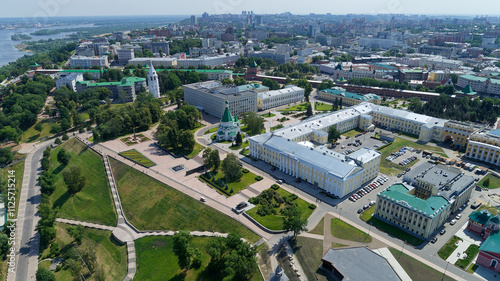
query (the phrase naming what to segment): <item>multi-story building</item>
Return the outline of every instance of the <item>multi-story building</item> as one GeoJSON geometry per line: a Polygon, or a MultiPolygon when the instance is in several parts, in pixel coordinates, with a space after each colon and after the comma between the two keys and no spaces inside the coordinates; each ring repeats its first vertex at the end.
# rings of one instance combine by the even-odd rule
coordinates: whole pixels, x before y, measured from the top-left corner
{"type": "Polygon", "coordinates": [[[334,125],[341,133],[359,127],[359,121],[360,111],[350,108],[336,112],[319,115],[292,126],[250,138],[250,155],[274,166],[286,173],[310,183],[338,197],[343,197],[359,188],[364,183],[374,178],[378,173],[380,163],[381,153],[368,148],[363,148],[349,155],[340,154],[329,149],[322,145],[315,147],[311,142],[322,144],[327,142],[328,135],[327,130],[334,125]]]}
{"type": "Polygon", "coordinates": [[[447,59],[437,56],[432,56],[430,57],[425,57],[421,58],[419,65],[421,67],[427,66],[428,69],[437,70],[452,69],[456,69],[460,68],[463,64],[463,62],[458,60],[455,60],[447,59]]]}
{"type": "Polygon", "coordinates": [[[89,81],[82,81],[76,83],[76,89],[79,94],[83,91],[87,89],[91,89],[106,88],[111,91],[110,99],[120,102],[124,103],[129,102],[133,102],[136,97],[136,93],[138,93],[142,88],[146,89],[146,79],[138,77],[125,77],[119,82],[108,82],[92,83],[89,81]]]}
{"type": "Polygon", "coordinates": [[[127,63],[131,60],[135,58],[135,54],[133,49],[127,49],[119,48],[118,50],[117,48],[118,61],[122,63],[127,63]]]}
{"type": "MultiPolygon", "coordinates": [[[[195,69],[175,69],[176,72],[177,71],[185,72],[188,71],[194,71],[200,74],[202,73],[207,75],[209,81],[210,80],[217,80],[221,81],[226,78],[233,80],[233,72],[230,70],[215,70],[195,69]]],[[[174,69],[160,69],[156,71],[173,71],[174,69]]]]}
{"type": "Polygon", "coordinates": [[[175,58],[146,58],[143,57],[139,58],[134,58],[129,60],[128,63],[130,65],[140,65],[149,64],[150,62],[155,66],[165,66],[163,67],[170,66],[177,66],[177,59],[175,58]]]}
{"type": "Polygon", "coordinates": [[[257,112],[257,96],[258,92],[255,90],[255,86],[251,85],[236,86],[232,85],[223,85],[218,81],[207,81],[205,82],[184,85],[184,98],[186,102],[197,107],[200,110],[220,118],[222,117],[225,109],[225,102],[229,101],[229,110],[233,115],[238,116],[245,112],[257,112]]]}
{"type": "Polygon", "coordinates": [[[469,215],[469,219],[467,227],[468,230],[481,236],[485,241],[481,244],[477,258],[476,264],[481,265],[497,273],[500,273],[500,247],[497,245],[500,245],[500,215],[493,215],[486,209],[484,210],[479,210],[474,212],[469,215]]]}
{"type": "Polygon", "coordinates": [[[468,143],[466,151],[465,156],[472,159],[477,160],[495,165],[500,167],[500,128],[494,131],[474,133],[469,136],[468,143]]]}
{"type": "Polygon", "coordinates": [[[456,86],[460,88],[464,88],[469,84],[473,91],[482,93],[492,95],[500,96],[500,79],[495,79],[473,75],[462,75],[458,77],[456,86]]]}
{"type": "Polygon", "coordinates": [[[56,88],[58,89],[64,86],[73,91],[76,91],[76,83],[84,80],[83,78],[83,74],[79,73],[62,73],[59,75],[59,79],[56,80],[56,88]]]}
{"type": "Polygon", "coordinates": [[[258,58],[262,58],[263,60],[268,59],[274,60],[277,64],[285,64],[289,62],[290,62],[290,54],[288,53],[279,53],[275,50],[263,50],[261,51],[251,51],[248,53],[248,57],[258,58]]]}
{"type": "Polygon", "coordinates": [[[72,56],[70,59],[70,66],[73,68],[78,67],[78,66],[82,68],[87,69],[93,66],[97,66],[103,68],[101,67],[109,66],[108,61],[108,56],[92,57],[76,56],[72,56]]]}
{"type": "Polygon", "coordinates": [[[462,122],[454,121],[446,121],[444,125],[441,141],[445,142],[450,140],[456,146],[463,148],[467,147],[469,136],[480,131],[484,128],[479,126],[462,122]]]}
{"type": "Polygon", "coordinates": [[[340,99],[343,104],[351,106],[359,104],[365,102],[369,102],[379,105],[382,99],[380,96],[373,94],[357,94],[348,92],[344,89],[340,87],[333,87],[335,88],[326,89],[318,92],[318,98],[329,101],[334,101],[340,99]]]}
{"type": "Polygon", "coordinates": [[[410,185],[402,183],[396,183],[378,194],[376,202],[376,207],[374,217],[397,227],[415,236],[426,239],[436,231],[439,227],[443,225],[450,213],[450,204],[443,196],[432,196],[426,199],[419,198],[413,194],[415,188],[410,185]]]}
{"type": "Polygon", "coordinates": [[[239,54],[231,53],[226,53],[228,54],[217,55],[209,57],[205,56],[200,57],[192,59],[178,59],[176,64],[180,67],[188,68],[189,66],[193,66],[197,68],[201,65],[212,66],[220,66],[230,64],[235,62],[240,57],[239,54]]]}
{"type": "Polygon", "coordinates": [[[276,107],[292,103],[298,102],[304,99],[304,89],[293,85],[287,85],[284,89],[276,90],[272,91],[262,92],[257,95],[257,106],[258,110],[265,110],[276,107]]]}

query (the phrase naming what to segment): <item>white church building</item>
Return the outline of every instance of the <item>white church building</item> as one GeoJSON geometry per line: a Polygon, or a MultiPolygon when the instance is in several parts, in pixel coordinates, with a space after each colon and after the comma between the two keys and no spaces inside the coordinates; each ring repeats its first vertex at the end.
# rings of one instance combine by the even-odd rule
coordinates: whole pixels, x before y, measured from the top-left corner
{"type": "Polygon", "coordinates": [[[159,98],[160,96],[160,91],[158,77],[156,70],[155,70],[153,65],[150,61],[150,66],[148,75],[147,79],[147,83],[149,91],[154,97],[155,98],[159,98]]]}
{"type": "Polygon", "coordinates": [[[216,138],[216,140],[222,140],[233,141],[235,140],[237,135],[240,131],[240,122],[236,116],[233,117],[230,112],[229,107],[229,103],[227,100],[225,103],[225,110],[217,131],[216,138]]]}

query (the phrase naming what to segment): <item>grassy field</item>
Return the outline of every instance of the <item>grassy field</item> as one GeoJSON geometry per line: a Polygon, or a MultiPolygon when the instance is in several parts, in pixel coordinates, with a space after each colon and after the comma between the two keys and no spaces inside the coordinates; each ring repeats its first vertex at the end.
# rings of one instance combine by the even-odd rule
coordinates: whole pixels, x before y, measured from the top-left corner
{"type": "Polygon", "coordinates": [[[280,124],[277,125],[270,128],[270,131],[278,130],[279,129],[284,128],[284,125],[280,124]]]}
{"type": "Polygon", "coordinates": [[[280,111],[306,111],[308,106],[309,106],[309,103],[302,103],[297,105],[291,106],[287,108],[279,110],[280,111]]]}
{"type": "Polygon", "coordinates": [[[351,241],[369,243],[372,241],[372,237],[366,233],[352,226],[337,218],[333,218],[331,222],[331,232],[333,236],[342,239],[351,241]]]}
{"type": "Polygon", "coordinates": [[[499,178],[495,176],[490,173],[488,173],[485,177],[478,182],[478,185],[482,188],[495,189],[500,187],[500,178],[499,178]],[[489,185],[487,186],[484,185],[484,181],[487,179],[489,179],[489,185]]]}
{"type": "Polygon", "coordinates": [[[366,222],[366,221],[370,220],[374,213],[375,209],[375,205],[372,206],[368,209],[363,212],[360,216],[361,219],[366,222]]]}
{"type": "Polygon", "coordinates": [[[315,228],[309,231],[309,233],[321,235],[324,235],[324,216],[320,221],[315,227],[315,228]]]}
{"type": "MultiPolygon", "coordinates": [[[[199,249],[203,255],[203,261],[201,266],[197,269],[193,268],[188,270],[182,270],[178,264],[178,258],[173,250],[173,241],[172,237],[145,237],[135,241],[137,256],[137,271],[134,280],[202,280],[213,281],[222,280],[222,276],[218,275],[206,270],[210,257],[207,252],[209,243],[213,238],[203,237],[194,237],[189,243],[191,247],[199,249]]],[[[250,280],[255,281],[263,280],[260,273],[257,269],[250,280]]]]}
{"type": "Polygon", "coordinates": [[[141,230],[183,230],[216,231],[224,233],[234,232],[252,242],[257,241],[260,237],[256,234],[235,220],[200,202],[116,160],[110,158],[110,163],[115,177],[121,200],[124,211],[127,218],[135,227],[141,230]]]}
{"type": "Polygon", "coordinates": [[[437,252],[440,257],[444,260],[446,260],[457,247],[455,244],[458,240],[462,241],[462,239],[456,236],[454,236],[437,252]]]}
{"type": "Polygon", "coordinates": [[[170,149],[169,151],[173,153],[175,155],[183,155],[190,159],[197,155],[200,151],[204,149],[205,148],[201,145],[197,143],[196,142],[192,150],[183,150],[179,148],[175,149],[170,149]]]}
{"type": "Polygon", "coordinates": [[[141,153],[134,149],[131,150],[130,150],[118,153],[120,154],[120,155],[125,157],[134,162],[143,166],[147,168],[157,165],[142,154],[141,153]]]}
{"type": "Polygon", "coordinates": [[[50,201],[54,206],[59,208],[58,217],[96,223],[113,226],[116,226],[116,215],[106,174],[102,158],[79,141],[73,138],[56,147],[51,155],[51,160],[52,166],[50,170],[56,177],[55,185],[56,189],[50,197],[50,201]],[[75,166],[80,167],[86,180],[85,187],[79,192],[73,196],[68,193],[61,173],[65,167],[57,162],[57,154],[62,147],[72,155],[72,156],[67,168],[75,166]]]}
{"type": "MultiPolygon", "coordinates": [[[[400,160],[407,158],[404,155],[393,161],[388,161],[384,159],[389,156],[393,153],[398,151],[404,147],[412,147],[416,149],[420,149],[429,151],[437,153],[444,153],[441,147],[418,144],[410,140],[405,139],[396,137],[394,142],[390,145],[379,150],[382,154],[380,168],[380,172],[389,175],[395,175],[404,169],[398,164],[400,160]]],[[[403,167],[405,169],[412,166],[419,161],[414,161],[403,167]]]]}
{"type": "MultiPolygon", "coordinates": [[[[257,214],[258,206],[247,211],[246,213],[256,220],[262,225],[269,229],[274,230],[283,230],[283,218],[281,215],[280,210],[286,207],[284,203],[280,205],[277,211],[277,215],[271,214],[272,215],[261,216],[257,214]]],[[[293,202],[297,204],[302,214],[302,217],[307,218],[315,211],[309,208],[309,203],[300,198],[296,198],[293,202]]],[[[286,191],[281,188],[275,191],[282,197],[288,197],[293,194],[286,191]]]]}
{"type": "MultiPolygon", "coordinates": [[[[110,231],[97,230],[89,228],[85,228],[82,243],[83,244],[91,243],[89,244],[96,245],[92,248],[96,250],[97,264],[98,266],[102,267],[106,277],[106,280],[121,280],[127,275],[127,256],[126,245],[122,245],[114,239],[110,231]]],[[[59,245],[59,249],[61,249],[66,245],[72,244],[73,240],[67,232],[68,224],[56,223],[55,225],[57,233],[55,242],[59,245]]],[[[53,272],[56,276],[56,280],[60,281],[73,280],[70,270],[66,269],[53,272]]],[[[49,255],[50,249],[46,249],[40,256],[40,260],[45,259],[49,255]]],[[[50,262],[46,261],[39,265],[47,268],[50,266],[50,262]]],[[[86,280],[94,280],[94,278],[92,277],[86,280]]]]}
{"type": "MultiPolygon", "coordinates": [[[[240,129],[241,129],[241,131],[246,133],[250,136],[252,136],[255,134],[251,134],[249,129],[248,129],[247,125],[242,125],[240,129]]],[[[266,131],[265,127],[264,129],[263,127],[260,133],[260,134],[264,134],[266,131]]]]}
{"type": "Polygon", "coordinates": [[[475,245],[476,244],[471,244],[464,253],[468,255],[467,256],[465,259],[458,259],[455,263],[455,265],[463,269],[467,269],[469,265],[479,252],[479,246],[475,245]]]}
{"type": "Polygon", "coordinates": [[[232,144],[229,148],[232,150],[236,150],[250,146],[249,145],[249,141],[247,140],[248,141],[244,141],[241,146],[232,146],[232,144]]]}
{"type": "Polygon", "coordinates": [[[342,134],[342,136],[349,137],[355,137],[355,135],[356,135],[363,132],[363,130],[359,129],[355,129],[350,131],[349,131],[342,134]]]}
{"type": "Polygon", "coordinates": [[[50,130],[53,123],[48,122],[44,119],[38,119],[37,123],[42,123],[42,131],[40,132],[36,130],[34,128],[36,124],[29,128],[29,129],[22,133],[21,138],[21,142],[30,143],[30,142],[34,142],[40,139],[51,135],[50,130]]]}
{"type": "Polygon", "coordinates": [[[212,128],[204,132],[206,133],[203,134],[207,135],[208,134],[217,132],[218,128],[219,127],[216,127],[212,128]]]}
{"type": "Polygon", "coordinates": [[[442,280],[443,272],[438,271],[405,254],[400,251],[393,248],[389,248],[390,251],[395,258],[403,268],[413,281],[422,281],[437,280],[452,281],[455,280],[446,275],[442,280]]]}
{"type": "Polygon", "coordinates": [[[333,109],[333,105],[329,104],[326,104],[322,102],[315,102],[315,108],[313,108],[317,111],[331,111],[333,109]]]}
{"type": "Polygon", "coordinates": [[[321,262],[321,259],[323,255],[323,241],[316,239],[298,236],[295,240],[291,240],[290,244],[294,251],[300,264],[301,265],[308,280],[314,280],[323,281],[332,280],[327,278],[324,272],[318,268],[321,262]]]}
{"type": "Polygon", "coordinates": [[[132,135],[125,137],[121,138],[120,140],[126,144],[128,146],[143,142],[147,141],[151,140],[150,139],[142,134],[136,134],[136,139],[138,140],[133,141],[134,136],[132,135]]]}
{"type": "Polygon", "coordinates": [[[218,185],[203,174],[199,178],[209,185],[227,196],[231,196],[238,193],[239,191],[243,190],[250,185],[258,181],[255,179],[256,175],[250,172],[248,173],[244,173],[240,181],[236,182],[227,183],[224,179],[225,177],[224,173],[219,169],[218,173],[215,176],[215,182],[219,179],[224,180],[227,184],[228,188],[218,186],[218,185]],[[230,190],[233,189],[233,192],[230,190]]]}
{"type": "Polygon", "coordinates": [[[378,229],[387,233],[408,243],[412,245],[417,246],[423,243],[425,241],[412,235],[398,228],[378,219],[372,216],[367,222],[378,229]]]}
{"type": "Polygon", "coordinates": [[[276,115],[272,113],[268,112],[268,113],[261,114],[260,116],[265,117],[263,118],[268,118],[275,117],[276,115]]]}

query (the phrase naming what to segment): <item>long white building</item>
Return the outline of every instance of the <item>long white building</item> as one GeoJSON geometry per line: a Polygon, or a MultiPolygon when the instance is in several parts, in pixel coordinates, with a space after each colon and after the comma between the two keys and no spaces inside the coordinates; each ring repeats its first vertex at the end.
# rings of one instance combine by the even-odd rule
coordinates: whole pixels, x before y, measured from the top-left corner
{"type": "Polygon", "coordinates": [[[304,99],[304,89],[293,85],[289,85],[282,89],[259,93],[257,97],[257,106],[258,110],[265,110],[276,107],[292,103],[298,102],[304,99]]]}

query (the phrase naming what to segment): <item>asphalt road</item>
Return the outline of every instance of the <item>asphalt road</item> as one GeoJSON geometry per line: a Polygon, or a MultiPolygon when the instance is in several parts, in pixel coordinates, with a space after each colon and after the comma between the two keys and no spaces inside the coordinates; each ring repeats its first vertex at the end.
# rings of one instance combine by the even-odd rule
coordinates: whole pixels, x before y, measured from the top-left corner
{"type": "Polygon", "coordinates": [[[35,219],[35,215],[37,212],[37,208],[41,201],[40,187],[37,182],[37,178],[41,172],[41,168],[40,161],[43,155],[43,150],[53,142],[49,142],[36,148],[33,154],[30,167],[25,167],[25,169],[30,169],[28,182],[29,186],[27,200],[26,200],[24,221],[23,228],[21,232],[21,241],[18,258],[17,262],[15,280],[23,281],[30,280],[35,280],[35,274],[38,265],[37,261],[39,252],[40,235],[35,230],[36,224],[35,219]]]}

